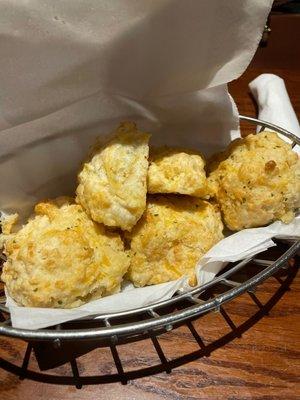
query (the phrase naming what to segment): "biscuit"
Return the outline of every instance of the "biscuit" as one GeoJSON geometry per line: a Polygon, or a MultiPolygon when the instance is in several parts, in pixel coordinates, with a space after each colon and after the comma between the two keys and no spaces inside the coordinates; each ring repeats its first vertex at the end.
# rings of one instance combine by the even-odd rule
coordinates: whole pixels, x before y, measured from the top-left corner
{"type": "Polygon", "coordinates": [[[189,276],[191,285],[196,283],[194,270],[197,262],[213,245],[223,238],[223,226],[218,208],[208,202],[193,197],[183,196],[158,196],[149,197],[146,210],[142,218],[134,228],[127,236],[130,242],[131,262],[127,277],[137,286],[153,285],[177,279],[184,275],[189,276]]]}
{"type": "Polygon", "coordinates": [[[85,163],[78,177],[79,184],[76,193],[77,194],[76,201],[81,204],[94,221],[105,224],[110,227],[117,227],[123,230],[130,230],[136,223],[143,213],[146,205],[148,158],[149,150],[148,143],[150,135],[141,132],[137,130],[136,125],[132,122],[123,122],[116,131],[115,138],[108,143],[103,147],[95,151],[90,161],[85,163]]]}
{"type": "Polygon", "coordinates": [[[80,205],[72,204],[67,198],[61,198],[56,201],[49,201],[37,204],[35,208],[35,215],[16,233],[8,233],[1,235],[4,239],[4,253],[7,259],[3,267],[2,278],[11,297],[20,305],[31,307],[42,307],[71,308],[79,306],[87,302],[119,291],[122,279],[129,266],[129,256],[124,250],[123,243],[118,233],[110,233],[106,231],[103,225],[96,224],[89,218],[80,205]]]}
{"type": "Polygon", "coordinates": [[[256,135],[251,135],[233,142],[226,151],[214,157],[209,164],[210,174],[208,180],[212,191],[221,208],[225,223],[229,229],[236,231],[246,228],[263,226],[277,220],[289,223],[293,218],[295,209],[300,206],[300,161],[297,154],[292,151],[291,145],[280,139],[276,133],[265,131],[256,135]]]}
{"type": "Polygon", "coordinates": [[[150,156],[150,161],[148,173],[148,192],[153,194],[158,193],[168,193],[183,194],[198,197],[204,197],[207,195],[206,176],[204,168],[205,164],[204,158],[200,154],[195,151],[165,147],[155,150],[150,156]]]}

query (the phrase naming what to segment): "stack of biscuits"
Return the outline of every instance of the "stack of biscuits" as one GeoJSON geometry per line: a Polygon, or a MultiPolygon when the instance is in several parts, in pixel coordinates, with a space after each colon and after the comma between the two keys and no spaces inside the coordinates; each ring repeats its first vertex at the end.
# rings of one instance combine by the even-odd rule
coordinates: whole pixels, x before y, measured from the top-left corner
{"type": "Polygon", "coordinates": [[[187,275],[192,286],[196,284],[195,267],[200,258],[223,237],[223,222],[230,231],[262,226],[279,219],[287,224],[294,218],[295,210],[300,206],[300,161],[289,145],[272,132],[264,132],[234,141],[225,151],[216,155],[206,163],[200,152],[189,149],[162,147],[149,149],[150,134],[139,131],[134,122],[123,122],[108,142],[95,147],[78,174],[78,185],[74,198],[63,197],[38,203],[35,207],[34,214],[23,227],[17,230],[15,226],[17,215],[12,215],[2,218],[2,232],[0,240],[6,259],[1,277],[9,294],[19,305],[34,307],[74,308],[95,299],[119,292],[123,279],[129,280],[138,287],[166,282],[187,275]]]}

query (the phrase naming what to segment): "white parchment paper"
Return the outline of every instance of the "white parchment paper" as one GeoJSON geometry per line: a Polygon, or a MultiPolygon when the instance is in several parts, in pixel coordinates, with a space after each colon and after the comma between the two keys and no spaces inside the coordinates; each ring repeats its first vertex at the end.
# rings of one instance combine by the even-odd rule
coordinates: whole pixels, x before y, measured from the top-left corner
{"type": "MultiPolygon", "coordinates": [[[[239,134],[237,109],[227,91],[227,83],[241,75],[249,63],[258,45],[266,18],[272,4],[272,0],[212,0],[208,1],[188,0],[88,0],[84,1],[50,0],[1,0],[0,5],[0,33],[5,39],[0,42],[0,208],[5,213],[18,212],[25,218],[31,211],[33,204],[42,198],[74,193],[77,170],[89,147],[96,138],[112,130],[123,120],[135,120],[140,128],[152,132],[152,144],[164,144],[186,146],[200,149],[207,155],[224,147],[231,139],[239,134]]],[[[8,297],[7,304],[11,312],[13,326],[31,329],[37,329],[83,316],[135,308],[171,297],[178,288],[186,288],[186,278],[178,281],[139,289],[128,286],[119,294],[95,301],[73,310],[44,309],[19,307],[8,297]]],[[[198,263],[198,278],[201,283],[208,281],[229,261],[242,259],[274,245],[270,237],[280,234],[295,236],[299,230],[299,220],[289,225],[276,223],[266,228],[243,231],[220,242],[198,263]]]]}
{"type": "Polygon", "coordinates": [[[73,193],[78,168],[88,148],[96,138],[112,130],[123,120],[135,120],[141,128],[152,132],[152,144],[165,144],[197,147],[207,154],[222,148],[234,137],[238,135],[238,112],[227,91],[227,83],[240,75],[248,65],[260,40],[265,21],[272,4],[272,0],[212,0],[208,1],[188,0],[42,0],[1,0],[0,5],[0,35],[5,39],[0,42],[0,183],[0,209],[6,212],[18,212],[25,216],[30,212],[33,203],[42,198],[73,193]]]}
{"type": "MultiPolygon", "coordinates": [[[[178,280],[157,285],[140,288],[135,288],[130,284],[120,293],[97,300],[91,302],[75,309],[68,310],[62,309],[32,308],[18,306],[7,294],[7,305],[11,313],[12,322],[14,327],[29,329],[37,329],[46,327],[74,319],[96,314],[103,314],[134,309],[170,298],[178,289],[189,290],[186,277],[184,277],[178,280]]],[[[288,238],[292,236],[300,236],[300,215],[291,223],[287,225],[281,222],[276,222],[267,227],[248,229],[241,231],[229,236],[218,243],[201,259],[196,267],[198,284],[203,284],[213,279],[218,272],[229,262],[234,262],[248,258],[275,245],[271,237],[288,238]]]]}

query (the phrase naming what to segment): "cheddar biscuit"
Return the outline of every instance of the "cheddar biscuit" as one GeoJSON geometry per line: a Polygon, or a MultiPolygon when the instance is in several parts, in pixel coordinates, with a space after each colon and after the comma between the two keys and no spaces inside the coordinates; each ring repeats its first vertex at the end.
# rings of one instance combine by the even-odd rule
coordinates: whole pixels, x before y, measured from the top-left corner
{"type": "Polygon", "coordinates": [[[300,206],[300,161],[297,154],[292,151],[291,145],[280,139],[275,132],[263,132],[256,135],[250,135],[243,139],[239,139],[231,144],[227,150],[212,159],[209,166],[210,171],[209,182],[221,209],[225,222],[229,229],[236,231],[246,228],[263,226],[273,221],[278,220],[288,223],[292,220],[295,214],[295,209],[300,206]]]}
{"type": "Polygon", "coordinates": [[[196,284],[194,270],[197,262],[213,245],[223,238],[223,226],[218,208],[208,202],[193,197],[183,196],[153,196],[149,198],[144,215],[128,236],[130,243],[131,264],[128,273],[128,278],[137,286],[151,285],[178,279],[184,275],[190,276],[190,284],[196,284]]]}
{"type": "Polygon", "coordinates": [[[164,147],[155,150],[151,152],[149,169],[148,172],[148,192],[153,194],[156,193],[168,193],[183,194],[198,197],[204,197],[207,195],[206,180],[206,176],[204,168],[205,164],[204,157],[195,151],[164,147]]]}
{"type": "Polygon", "coordinates": [[[79,184],[76,192],[77,194],[76,201],[81,204],[94,221],[105,224],[110,227],[116,227],[125,230],[131,230],[143,213],[146,205],[148,158],[149,150],[148,143],[150,135],[137,130],[135,123],[131,122],[124,122],[119,127],[116,132],[114,139],[99,149],[95,151],[90,161],[85,163],[78,177],[79,184]]]}
{"type": "Polygon", "coordinates": [[[60,198],[56,201],[49,201],[37,204],[35,208],[35,216],[16,233],[6,233],[2,235],[4,243],[4,253],[7,259],[3,267],[2,278],[11,297],[20,305],[31,307],[44,307],[71,308],[79,306],[87,302],[119,291],[122,279],[128,268],[129,264],[128,254],[124,251],[123,242],[118,234],[107,232],[103,225],[96,224],[89,218],[80,205],[72,204],[67,198],[60,198]]]}

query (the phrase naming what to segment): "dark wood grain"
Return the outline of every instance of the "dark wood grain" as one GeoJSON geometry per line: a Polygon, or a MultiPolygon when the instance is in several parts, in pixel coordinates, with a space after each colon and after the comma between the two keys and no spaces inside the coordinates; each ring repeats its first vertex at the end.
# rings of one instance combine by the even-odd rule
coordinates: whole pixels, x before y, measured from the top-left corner
{"type": "MultiPolygon", "coordinates": [[[[299,273],[291,284],[291,290],[285,293],[269,314],[251,327],[239,338],[212,352],[210,357],[203,357],[173,370],[171,374],[161,373],[157,375],[130,381],[126,387],[118,383],[96,386],[84,387],[81,391],[71,387],[63,387],[20,380],[7,372],[0,370],[0,399],[7,400],[27,399],[36,400],[59,400],[63,399],[82,400],[108,399],[131,400],[157,400],[168,399],[173,400],[218,399],[238,400],[249,399],[263,400],[278,399],[300,399],[300,308],[299,304],[300,278],[299,273]]],[[[275,73],[284,78],[296,112],[300,116],[300,71],[294,67],[282,68],[282,59],[278,67],[273,59],[272,68],[263,66],[259,54],[242,77],[228,86],[242,114],[255,116],[256,108],[248,92],[248,83],[259,74],[265,72],[275,73]]],[[[126,371],[160,362],[151,341],[147,340],[127,346],[120,346],[119,353],[126,371]]],[[[187,327],[183,327],[160,337],[161,345],[169,360],[200,349],[187,327]]],[[[99,349],[79,359],[79,371],[84,374],[115,371],[110,351],[106,349],[99,349]]],[[[195,327],[208,343],[213,341],[223,333],[230,332],[230,328],[218,313],[211,313],[198,322],[193,323],[195,327]]],[[[255,312],[255,306],[248,295],[244,295],[224,307],[236,325],[246,320],[249,313],[255,312]]],[[[25,344],[19,341],[0,337],[0,357],[20,363],[25,350],[25,344]]],[[[258,289],[257,296],[261,302],[266,302],[279,285],[273,277],[258,289]]],[[[56,372],[70,374],[69,366],[58,367],[56,372]]],[[[34,366],[35,362],[33,357],[29,365],[34,366]]],[[[252,129],[246,128],[244,132],[249,133],[252,129]]]]}

